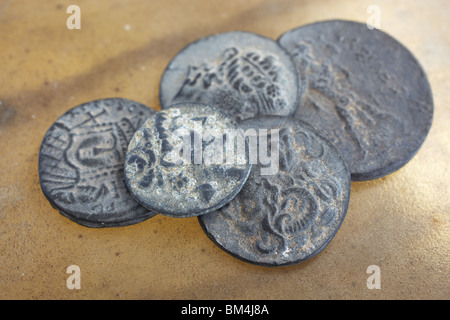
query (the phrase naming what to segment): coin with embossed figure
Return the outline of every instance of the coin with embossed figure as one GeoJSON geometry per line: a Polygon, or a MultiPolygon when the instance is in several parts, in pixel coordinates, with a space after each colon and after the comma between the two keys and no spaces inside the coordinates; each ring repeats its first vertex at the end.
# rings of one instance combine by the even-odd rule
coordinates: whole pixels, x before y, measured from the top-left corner
{"type": "Polygon", "coordinates": [[[245,148],[238,148],[240,141],[244,141],[242,132],[234,120],[219,109],[202,104],[194,103],[182,103],[157,112],[144,123],[131,140],[125,160],[125,174],[127,186],[134,197],[144,206],[157,213],[172,217],[189,217],[201,215],[221,207],[230,201],[241,189],[249,174],[251,167],[249,160],[245,155],[245,148]]]}
{"type": "MultiPolygon", "coordinates": [[[[250,175],[242,190],[230,203],[213,213],[199,217],[200,224],[208,237],[223,250],[235,257],[250,263],[270,267],[293,265],[309,259],[323,250],[330,242],[342,224],[348,208],[351,184],[350,173],[346,162],[334,145],[312,128],[299,120],[276,116],[263,116],[243,121],[240,125],[249,139],[258,136],[258,156],[262,157],[267,153],[278,159],[277,170],[272,170],[267,173],[262,170],[270,165],[267,159],[254,164],[250,175]]],[[[257,151],[249,151],[250,157],[257,151]]]]}
{"type": "Polygon", "coordinates": [[[249,32],[236,31],[208,36],[200,39],[188,45],[176,55],[165,70],[160,83],[160,102],[163,109],[175,103],[184,102],[198,102],[218,107],[230,115],[237,121],[260,114],[270,114],[288,116],[293,114],[297,108],[299,100],[298,88],[298,76],[293,62],[288,53],[274,40],[249,32]]]}
{"type": "Polygon", "coordinates": [[[64,216],[82,225],[89,227],[117,227],[129,225],[141,222],[156,215],[140,205],[131,195],[125,186],[123,166],[128,143],[135,132],[155,111],[148,107],[136,102],[119,98],[110,98],[86,103],[73,108],[61,116],[47,131],[42,142],[39,155],[39,178],[43,193],[53,206],[64,216]]]}
{"type": "Polygon", "coordinates": [[[332,20],[307,25],[287,32],[280,37],[278,41],[290,53],[296,64],[300,79],[299,91],[302,95],[300,106],[296,112],[296,117],[305,121],[323,132],[341,151],[349,163],[353,180],[367,180],[379,178],[397,170],[406,164],[416,153],[425,140],[431,126],[434,108],[431,89],[427,77],[419,63],[409,50],[385,32],[375,29],[369,29],[366,24],[348,21],[332,20]]]}

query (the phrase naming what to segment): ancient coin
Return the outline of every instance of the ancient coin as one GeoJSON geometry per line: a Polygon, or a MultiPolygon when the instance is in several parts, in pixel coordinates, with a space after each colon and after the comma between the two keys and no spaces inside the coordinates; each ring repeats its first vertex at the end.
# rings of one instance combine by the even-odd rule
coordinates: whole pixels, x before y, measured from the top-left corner
{"type": "MultiPolygon", "coordinates": [[[[222,249],[233,256],[247,262],[264,266],[285,266],[299,263],[316,255],[328,245],[340,227],[346,214],[349,202],[351,178],[347,164],[341,154],[331,142],[322,136],[314,129],[299,120],[276,116],[263,116],[246,120],[240,123],[247,137],[257,136],[259,161],[253,165],[251,173],[241,192],[228,204],[215,212],[199,217],[200,224],[209,238],[222,249]],[[270,164],[260,158],[267,152],[276,159],[277,169],[270,172],[261,171],[270,164]]],[[[250,158],[255,151],[250,151],[250,158]]]]}
{"type": "Polygon", "coordinates": [[[233,119],[219,109],[202,104],[182,103],[160,111],[148,119],[135,134],[129,145],[125,160],[125,174],[127,186],[134,197],[143,205],[154,212],[173,217],[188,217],[201,215],[221,207],[231,200],[241,189],[249,174],[251,167],[249,160],[240,150],[245,153],[245,149],[237,148],[239,140],[244,141],[242,131],[233,119]]]}
{"type": "Polygon", "coordinates": [[[260,114],[270,114],[288,116],[294,113],[299,102],[298,85],[298,76],[293,62],[288,53],[273,40],[253,33],[236,31],[208,36],[198,40],[188,45],[175,56],[166,69],[162,77],[160,85],[160,102],[163,109],[175,103],[184,102],[199,102],[217,107],[229,114],[237,121],[260,114]]]}
{"type": "Polygon", "coordinates": [[[153,109],[136,102],[119,98],[111,98],[86,103],[75,107],[64,114],[49,128],[42,142],[39,155],[39,177],[43,193],[54,207],[63,215],[79,224],[89,227],[118,227],[134,224],[150,218],[156,215],[136,202],[127,189],[124,180],[124,158],[128,144],[135,131],[142,125],[147,118],[155,113],[153,109]]]}
{"type": "Polygon", "coordinates": [[[434,108],[431,90],[427,77],[419,63],[409,50],[389,35],[377,29],[369,29],[366,24],[347,21],[334,20],[311,24],[287,32],[278,39],[279,43],[290,52],[296,64],[300,79],[299,91],[302,95],[301,102],[295,116],[322,131],[341,151],[348,162],[353,180],[367,180],[379,178],[397,170],[406,164],[416,153],[425,140],[431,126],[434,108]]]}

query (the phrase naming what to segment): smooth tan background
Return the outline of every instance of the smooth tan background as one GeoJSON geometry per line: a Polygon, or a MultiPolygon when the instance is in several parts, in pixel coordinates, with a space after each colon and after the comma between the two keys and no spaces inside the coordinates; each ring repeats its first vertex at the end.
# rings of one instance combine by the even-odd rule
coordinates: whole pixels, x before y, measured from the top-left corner
{"type": "Polygon", "coordinates": [[[0,0],[0,298],[6,299],[450,299],[450,233],[449,229],[450,199],[449,131],[450,121],[450,34],[448,30],[450,13],[448,1],[353,0],[219,1],[194,0],[186,1],[165,0],[25,1],[0,0]],[[174,55],[189,42],[213,33],[235,30],[252,31],[275,39],[283,32],[307,23],[336,18],[366,22],[368,5],[378,5],[381,10],[381,27],[408,47],[422,64],[428,75],[434,93],[435,115],[431,132],[418,154],[403,168],[391,175],[374,181],[353,183],[349,210],[343,225],[329,246],[318,256],[299,265],[280,268],[258,267],[239,261],[217,248],[204,234],[195,218],[176,219],[158,216],[137,225],[115,229],[90,229],[69,221],[51,207],[41,192],[38,176],[38,151],[45,132],[54,121],[68,109],[86,101],[117,96],[142,102],[158,110],[158,85],[164,69],[174,55]],[[66,9],[72,3],[81,7],[81,30],[68,30],[66,9]],[[366,268],[375,264],[381,269],[381,290],[368,290],[366,268]],[[77,264],[81,270],[81,290],[68,290],[66,268],[77,264]]]}

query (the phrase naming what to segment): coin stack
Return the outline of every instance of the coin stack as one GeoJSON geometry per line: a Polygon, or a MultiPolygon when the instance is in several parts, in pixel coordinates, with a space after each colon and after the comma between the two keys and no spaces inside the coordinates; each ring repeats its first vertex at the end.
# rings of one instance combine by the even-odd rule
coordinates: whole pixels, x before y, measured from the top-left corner
{"type": "Polygon", "coordinates": [[[144,221],[158,214],[176,218],[197,217],[204,232],[216,245],[234,257],[253,264],[272,267],[296,264],[311,258],[323,250],[336,234],[346,215],[350,198],[351,182],[378,179],[400,169],[416,154],[430,130],[434,108],[431,89],[424,71],[413,55],[400,43],[386,33],[358,22],[331,20],[302,26],[285,33],[276,41],[254,33],[239,31],[211,35],[189,44],[170,61],[160,80],[160,112],[135,101],[118,98],[96,100],[75,107],[60,117],[45,134],[39,154],[39,174],[42,191],[52,205],[64,216],[81,225],[94,228],[127,226],[144,221]]]}

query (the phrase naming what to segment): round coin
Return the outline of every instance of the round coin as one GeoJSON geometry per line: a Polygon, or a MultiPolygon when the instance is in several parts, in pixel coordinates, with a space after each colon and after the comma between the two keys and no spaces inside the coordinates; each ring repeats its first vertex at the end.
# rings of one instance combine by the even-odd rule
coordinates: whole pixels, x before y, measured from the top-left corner
{"type": "MultiPolygon", "coordinates": [[[[251,173],[241,192],[228,204],[215,212],[199,217],[200,224],[208,237],[223,250],[237,258],[253,264],[273,267],[297,264],[314,256],[324,249],[335,235],[344,219],[349,203],[351,178],[346,162],[334,145],[312,128],[299,120],[276,116],[262,116],[252,119],[247,119],[240,124],[248,137],[257,136],[259,159],[257,164],[253,164],[251,173]],[[268,152],[273,162],[263,158],[268,152]],[[277,169],[263,172],[269,166],[277,169]]],[[[249,151],[250,157],[257,151],[249,151]]],[[[249,143],[249,149],[255,143],[249,143]]]]}
{"type": "Polygon", "coordinates": [[[239,141],[244,141],[242,132],[234,120],[226,114],[218,109],[203,104],[183,103],[171,107],[156,113],[145,122],[136,132],[129,145],[125,160],[125,174],[127,186],[132,194],[142,205],[155,212],[172,217],[188,217],[201,215],[219,208],[229,202],[241,189],[247,178],[251,168],[249,161],[245,156],[245,148],[237,148],[239,141]]]}
{"type": "Polygon", "coordinates": [[[165,70],[160,83],[160,102],[163,109],[175,103],[186,102],[198,102],[217,107],[229,114],[236,121],[252,117],[259,114],[269,114],[289,116],[295,112],[299,101],[298,86],[298,76],[293,62],[288,53],[274,40],[249,32],[235,31],[208,36],[200,39],[188,45],[176,55],[165,70]]]}
{"type": "Polygon", "coordinates": [[[277,40],[290,53],[296,64],[300,79],[299,91],[302,95],[301,102],[295,116],[320,130],[337,146],[348,162],[353,180],[369,180],[379,178],[397,170],[406,164],[416,153],[425,140],[431,126],[434,108],[431,89],[427,77],[419,63],[409,50],[389,35],[377,29],[369,29],[366,24],[348,21],[332,20],[307,25],[287,32],[277,40]]]}
{"type": "Polygon", "coordinates": [[[43,193],[53,206],[64,216],[81,225],[89,227],[118,227],[134,224],[150,218],[155,215],[135,201],[127,189],[124,180],[123,165],[127,147],[130,140],[134,133],[147,118],[156,112],[152,109],[139,103],[119,98],[111,98],[86,103],[73,108],[60,117],[47,131],[41,144],[39,156],[39,175],[40,183],[43,193]]]}

